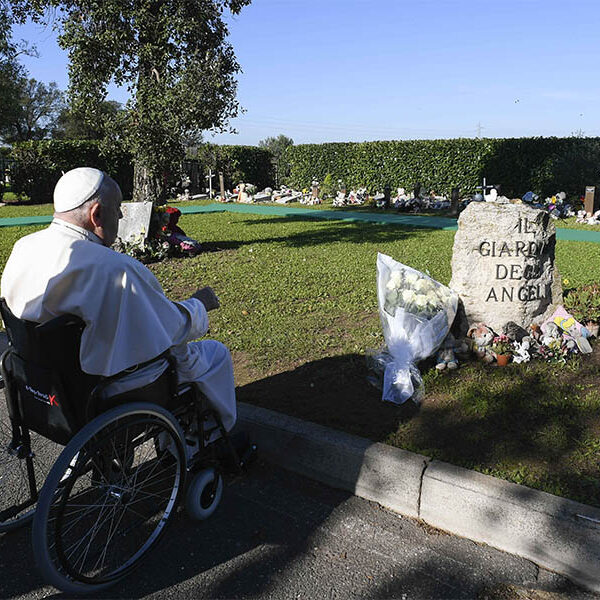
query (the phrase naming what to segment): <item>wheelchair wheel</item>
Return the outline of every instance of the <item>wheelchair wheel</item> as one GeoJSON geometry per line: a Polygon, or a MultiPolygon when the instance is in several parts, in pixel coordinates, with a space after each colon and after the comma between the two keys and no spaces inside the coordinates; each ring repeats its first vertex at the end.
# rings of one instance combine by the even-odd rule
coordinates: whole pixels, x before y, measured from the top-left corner
{"type": "Polygon", "coordinates": [[[209,518],[216,510],[221,500],[223,491],[223,477],[217,470],[211,467],[198,472],[193,478],[186,492],[186,510],[190,517],[196,520],[204,520],[209,518]]]}
{"type": "Polygon", "coordinates": [[[61,446],[34,432],[29,432],[29,440],[20,440],[15,448],[13,437],[12,428],[5,404],[1,402],[0,407],[0,533],[20,528],[28,523],[34,517],[37,493],[41,488],[48,473],[54,461],[61,451],[61,446]],[[32,486],[35,481],[35,486],[32,495],[32,486]]]}
{"type": "Polygon", "coordinates": [[[34,557],[43,577],[54,586],[68,593],[78,595],[94,592],[113,585],[136,568],[162,535],[180,500],[185,481],[186,464],[181,427],[170,413],[157,405],[146,403],[132,403],[108,411],[87,424],[67,445],[52,469],[41,492],[32,530],[34,557]],[[159,437],[169,445],[170,453],[158,453],[155,440],[159,437]]]}

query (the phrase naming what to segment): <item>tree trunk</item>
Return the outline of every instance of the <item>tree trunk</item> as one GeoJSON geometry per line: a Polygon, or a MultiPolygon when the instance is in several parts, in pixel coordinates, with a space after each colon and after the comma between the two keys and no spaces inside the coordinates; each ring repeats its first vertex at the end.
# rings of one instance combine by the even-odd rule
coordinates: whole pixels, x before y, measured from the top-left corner
{"type": "Polygon", "coordinates": [[[163,177],[154,175],[144,166],[138,162],[134,162],[134,181],[132,202],[152,201],[156,205],[161,205],[166,203],[166,185],[163,177]]]}

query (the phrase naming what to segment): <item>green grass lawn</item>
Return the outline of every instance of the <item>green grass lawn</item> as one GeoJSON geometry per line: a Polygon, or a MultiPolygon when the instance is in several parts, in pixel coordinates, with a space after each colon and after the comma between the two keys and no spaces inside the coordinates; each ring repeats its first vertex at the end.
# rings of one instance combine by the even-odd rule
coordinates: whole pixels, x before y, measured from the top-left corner
{"type": "MultiPolygon", "coordinates": [[[[194,258],[174,259],[150,266],[172,299],[186,299],[199,285],[212,285],[219,296],[223,307],[211,314],[210,336],[225,343],[233,351],[238,399],[551,492],[600,506],[600,343],[594,349],[594,354],[560,367],[538,362],[501,369],[470,361],[454,373],[439,374],[430,363],[422,364],[426,393],[420,410],[415,413],[380,402],[380,393],[366,381],[365,351],[383,345],[376,298],[376,254],[379,250],[448,284],[454,233],[378,224],[260,216],[237,213],[183,215],[180,224],[187,234],[204,242],[205,252],[194,258]]],[[[557,265],[570,288],[597,281],[600,274],[600,243],[557,242],[557,265]]],[[[0,266],[4,264],[15,240],[38,227],[0,229],[0,266]]]]}
{"type": "MultiPolygon", "coordinates": [[[[11,203],[0,208],[0,218],[9,217],[19,217],[49,215],[53,215],[53,206],[51,203],[38,205],[11,203]]],[[[315,206],[305,206],[298,203],[293,203],[286,206],[299,207],[315,210],[325,210],[359,212],[374,212],[379,213],[381,210],[369,205],[355,206],[333,207],[331,201],[326,201],[324,204],[315,206]]],[[[600,231],[600,225],[595,226],[577,223],[575,216],[571,218],[555,221],[556,228],[561,228],[600,231]]],[[[197,201],[170,202],[174,206],[200,206],[210,204],[214,202],[209,200],[199,200],[197,201]]],[[[427,216],[448,217],[448,211],[427,211],[429,212],[417,213],[422,216],[427,216]]],[[[260,203],[261,205],[282,206],[276,203],[260,203]]],[[[397,213],[393,210],[387,212],[391,214],[397,213]]]]}

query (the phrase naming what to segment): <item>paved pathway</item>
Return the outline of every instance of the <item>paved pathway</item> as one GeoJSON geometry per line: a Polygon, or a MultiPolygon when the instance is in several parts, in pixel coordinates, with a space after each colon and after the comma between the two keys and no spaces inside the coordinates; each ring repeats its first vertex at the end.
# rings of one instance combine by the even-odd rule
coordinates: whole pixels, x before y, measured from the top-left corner
{"type": "MultiPolygon", "coordinates": [[[[504,600],[521,597],[536,598],[596,598],[559,577],[539,569],[530,562],[466,540],[424,528],[414,521],[384,510],[379,506],[259,462],[248,475],[227,485],[221,507],[209,521],[200,524],[191,521],[181,511],[158,549],[134,575],[108,592],[104,597],[173,599],[220,598],[286,599],[305,598],[486,598],[504,600]],[[519,594],[536,588],[525,597],[519,594]]],[[[53,595],[55,590],[44,586],[32,564],[29,532],[25,530],[0,537],[0,597],[25,600],[53,595]]]]}
{"type": "MultiPolygon", "coordinates": [[[[190,521],[181,510],[161,546],[138,573],[110,591],[106,597],[127,598],[251,598],[255,599],[330,598],[484,598],[508,600],[525,597],[539,600],[600,598],[576,587],[563,578],[539,568],[529,561],[462,538],[439,532],[345,492],[327,487],[260,461],[245,477],[228,482],[222,505],[212,519],[202,524],[190,521]]],[[[30,599],[46,597],[55,593],[42,582],[33,565],[29,529],[0,536],[0,598],[30,599]]],[[[0,390],[0,419],[6,419],[4,393],[0,390]]],[[[6,346],[5,335],[0,333],[0,352],[6,346]]]]}
{"type": "MultiPolygon", "coordinates": [[[[366,222],[397,225],[408,227],[429,228],[453,231],[457,229],[456,220],[448,217],[425,216],[384,212],[373,213],[345,210],[322,210],[288,206],[266,206],[257,204],[213,203],[214,204],[185,206],[180,204],[176,205],[183,214],[194,214],[216,212],[234,212],[293,218],[340,220],[356,222],[366,222]]],[[[580,241],[600,243],[600,231],[569,229],[557,227],[557,240],[580,241]]],[[[0,227],[21,226],[45,224],[51,222],[52,216],[38,216],[34,217],[22,217],[0,218],[0,227]]]]}

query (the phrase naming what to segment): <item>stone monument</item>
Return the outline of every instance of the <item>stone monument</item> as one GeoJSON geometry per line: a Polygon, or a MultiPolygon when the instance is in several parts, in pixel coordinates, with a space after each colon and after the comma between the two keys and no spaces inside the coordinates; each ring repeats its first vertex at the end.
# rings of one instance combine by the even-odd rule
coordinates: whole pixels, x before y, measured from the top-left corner
{"type": "Polygon", "coordinates": [[[586,212],[589,216],[593,216],[600,206],[596,192],[596,186],[586,186],[585,191],[584,208],[586,212]]]}
{"type": "Polygon", "coordinates": [[[460,215],[453,248],[451,288],[458,293],[464,309],[461,313],[460,329],[465,330],[468,325],[479,322],[484,323],[499,333],[507,322],[512,321],[525,328],[551,314],[557,305],[562,304],[562,290],[560,276],[555,266],[555,254],[556,234],[554,224],[546,211],[538,210],[522,204],[477,203],[473,201],[460,215]]]}
{"type": "Polygon", "coordinates": [[[123,242],[143,242],[148,235],[153,203],[148,201],[142,202],[121,203],[121,211],[123,216],[119,221],[117,237],[123,242]]]}

